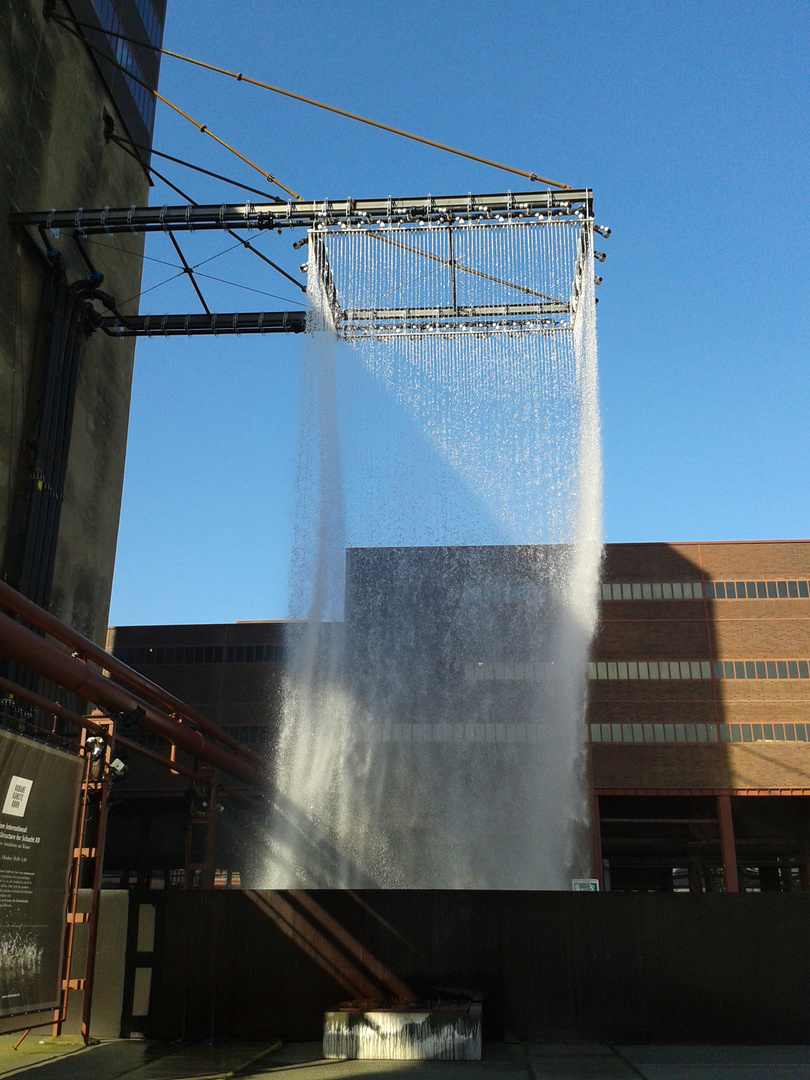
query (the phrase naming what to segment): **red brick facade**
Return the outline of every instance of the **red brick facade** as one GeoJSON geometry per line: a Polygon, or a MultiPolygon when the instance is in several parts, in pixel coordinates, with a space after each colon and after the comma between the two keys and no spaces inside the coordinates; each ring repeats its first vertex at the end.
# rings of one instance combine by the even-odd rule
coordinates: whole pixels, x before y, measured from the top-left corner
{"type": "MultiPolygon", "coordinates": [[[[781,661],[810,659],[810,597],[709,599],[705,595],[698,599],[644,600],[602,600],[600,624],[591,655],[594,661],[781,661]]],[[[715,731],[711,745],[656,745],[594,741],[592,748],[593,781],[596,791],[666,789],[810,793],[810,742],[795,738],[787,742],[757,732],[750,742],[721,742],[715,731]]],[[[810,678],[718,679],[713,677],[694,680],[590,679],[588,723],[593,724],[804,725],[810,720],[810,678]]],[[[602,578],[605,583],[713,582],[804,581],[810,580],[810,541],[760,543],[662,544],[619,544],[606,547],[602,578]]]]}

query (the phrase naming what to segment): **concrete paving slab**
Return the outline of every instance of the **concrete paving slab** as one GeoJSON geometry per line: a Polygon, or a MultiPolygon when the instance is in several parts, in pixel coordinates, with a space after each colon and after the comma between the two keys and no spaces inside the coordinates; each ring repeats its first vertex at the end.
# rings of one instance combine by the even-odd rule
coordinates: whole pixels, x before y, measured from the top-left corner
{"type": "Polygon", "coordinates": [[[24,1080],[225,1080],[232,1077],[242,1080],[407,1080],[630,1080],[787,1080],[810,1080],[810,1046],[620,1046],[615,1049],[597,1044],[557,1045],[525,1045],[485,1044],[482,1061],[328,1061],[323,1059],[321,1043],[290,1044],[274,1050],[266,1043],[217,1044],[200,1043],[187,1046],[118,1039],[85,1049],[66,1042],[37,1052],[30,1047],[26,1058],[13,1057],[9,1064],[5,1036],[0,1039],[0,1076],[24,1080]]]}
{"type": "Polygon", "coordinates": [[[631,1080],[638,1075],[633,1066],[616,1054],[609,1047],[599,1044],[531,1045],[525,1048],[533,1080],[602,1080],[631,1080]]]}
{"type": "MultiPolygon", "coordinates": [[[[112,1080],[148,1063],[165,1051],[159,1044],[151,1044],[136,1040],[116,1040],[89,1047],[78,1044],[73,1039],[72,1043],[63,1043],[61,1048],[53,1053],[37,1054],[31,1051],[24,1057],[0,1060],[0,1075],[19,1080],[112,1080]]],[[[25,1048],[25,1041],[20,1049],[25,1048]]]]}
{"type": "Polygon", "coordinates": [[[94,1046],[73,1048],[74,1052],[50,1056],[37,1061],[30,1056],[13,1067],[7,1067],[5,1062],[0,1062],[0,1075],[18,1080],[133,1080],[219,1080],[250,1067],[253,1062],[266,1057],[271,1048],[268,1043],[247,1043],[215,1045],[201,1043],[180,1047],[175,1044],[151,1043],[139,1040],[110,1040],[94,1046]]]}
{"type": "MultiPolygon", "coordinates": [[[[216,1080],[233,1075],[241,1077],[250,1073],[252,1064],[266,1059],[272,1048],[268,1043],[213,1044],[202,1042],[178,1048],[174,1046],[170,1052],[125,1074],[123,1080],[216,1080]]],[[[50,1078],[39,1078],[39,1080],[50,1080],[50,1078]]]]}
{"type": "Polygon", "coordinates": [[[502,1044],[484,1045],[482,1061],[332,1061],[323,1059],[321,1043],[286,1045],[239,1076],[245,1080],[340,1080],[390,1078],[401,1080],[502,1080],[530,1080],[523,1049],[502,1044]]]}
{"type": "Polygon", "coordinates": [[[645,1080],[810,1080],[810,1046],[753,1046],[662,1045],[658,1046],[618,1046],[617,1050],[634,1066],[645,1080]]]}

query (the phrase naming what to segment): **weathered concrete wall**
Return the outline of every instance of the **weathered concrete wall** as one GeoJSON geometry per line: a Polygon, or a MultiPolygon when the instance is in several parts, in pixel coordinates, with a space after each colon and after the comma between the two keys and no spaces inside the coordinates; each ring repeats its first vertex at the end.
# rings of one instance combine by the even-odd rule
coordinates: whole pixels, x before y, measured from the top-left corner
{"type": "MultiPolygon", "coordinates": [[[[143,169],[117,146],[103,142],[103,110],[114,116],[119,131],[124,130],[89,50],[55,22],[43,19],[41,0],[14,0],[0,6],[0,551],[4,577],[10,562],[9,526],[15,484],[29,478],[18,476],[25,412],[36,383],[45,267],[31,239],[7,226],[8,213],[13,210],[131,205],[147,202],[148,184],[143,169]]],[[[108,339],[99,330],[89,339],[81,362],[50,606],[55,614],[98,642],[104,643],[119,520],[134,344],[108,339]]],[[[88,243],[88,251],[104,278],[103,288],[121,301],[139,293],[143,237],[123,236],[88,243]]],[[[72,237],[63,232],[56,245],[66,260],[68,283],[86,277],[87,272],[72,237]]],[[[122,306],[123,312],[137,312],[137,300],[122,306]]]]}

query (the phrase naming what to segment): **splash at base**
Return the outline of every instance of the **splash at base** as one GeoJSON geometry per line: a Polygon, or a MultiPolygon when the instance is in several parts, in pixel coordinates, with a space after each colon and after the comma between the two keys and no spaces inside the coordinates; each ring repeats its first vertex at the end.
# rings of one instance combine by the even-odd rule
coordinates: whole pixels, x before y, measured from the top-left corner
{"type": "Polygon", "coordinates": [[[433,1003],[380,1007],[345,1006],[324,1015],[323,1056],[327,1059],[380,1060],[481,1060],[481,1002],[466,1002],[453,1005],[433,1003]]]}

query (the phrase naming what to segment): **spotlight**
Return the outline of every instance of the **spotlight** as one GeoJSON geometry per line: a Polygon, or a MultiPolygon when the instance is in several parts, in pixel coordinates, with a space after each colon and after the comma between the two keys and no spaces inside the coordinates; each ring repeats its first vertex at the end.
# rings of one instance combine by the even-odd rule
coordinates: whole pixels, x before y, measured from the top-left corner
{"type": "Polygon", "coordinates": [[[295,241],[292,246],[294,250],[298,250],[308,244],[308,238],[309,237],[305,236],[295,241]]]}
{"type": "Polygon", "coordinates": [[[607,257],[606,253],[594,250],[594,258],[603,264],[607,257]]]}
{"type": "Polygon", "coordinates": [[[96,736],[88,736],[85,740],[85,753],[89,761],[89,778],[94,781],[100,781],[103,776],[103,761],[106,749],[106,745],[103,738],[96,736]]]}
{"type": "Polygon", "coordinates": [[[91,761],[94,762],[98,761],[103,757],[105,750],[105,743],[103,739],[97,736],[90,736],[85,741],[85,750],[91,761]]]}
{"type": "Polygon", "coordinates": [[[597,275],[594,278],[594,284],[598,286],[602,284],[603,280],[601,276],[597,275]]]}
{"type": "Polygon", "coordinates": [[[308,264],[309,263],[305,262],[301,264],[300,263],[299,270],[301,273],[307,273],[308,269],[308,264]]]}
{"type": "Polygon", "coordinates": [[[594,225],[593,227],[595,232],[601,236],[606,239],[610,237],[612,230],[606,226],[594,225]]]}

